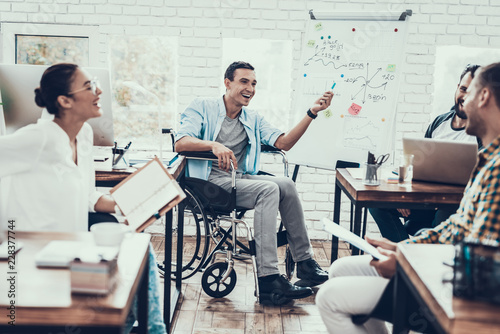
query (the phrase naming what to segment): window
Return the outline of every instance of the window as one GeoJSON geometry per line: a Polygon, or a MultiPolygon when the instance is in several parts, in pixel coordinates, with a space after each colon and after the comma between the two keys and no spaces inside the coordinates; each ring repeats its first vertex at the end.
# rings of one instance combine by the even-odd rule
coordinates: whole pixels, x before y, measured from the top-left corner
{"type": "Polygon", "coordinates": [[[439,115],[449,111],[454,104],[454,95],[459,81],[460,75],[467,64],[472,64],[487,65],[494,62],[497,62],[500,57],[500,50],[489,48],[475,48],[459,46],[438,46],[436,50],[436,56],[434,76],[434,89],[433,108],[431,118],[432,119],[439,115]]]}
{"type": "MultiPolygon", "coordinates": [[[[234,61],[244,61],[250,63],[255,69],[257,80],[256,94],[250,103],[249,107],[257,111],[264,116],[269,123],[283,130],[288,130],[291,112],[292,80],[292,55],[293,53],[291,41],[270,40],[251,40],[235,38],[224,38],[223,43],[222,78],[228,65],[234,61]]],[[[224,90],[224,87],[221,79],[221,86],[224,90]]]]}
{"type": "Polygon", "coordinates": [[[124,145],[132,140],[134,149],[151,150],[158,150],[160,135],[159,127],[174,127],[176,123],[176,71],[177,63],[176,38],[157,36],[110,36],[108,40],[111,77],[111,84],[113,92],[113,111],[115,138],[119,145],[124,145]]]}
{"type": "Polygon", "coordinates": [[[2,61],[6,63],[48,65],[60,62],[71,62],[76,63],[82,66],[98,66],[98,27],[94,26],[61,25],[55,24],[41,24],[1,23],[3,43],[2,61]],[[64,31],[64,35],[60,34],[64,31]]]}

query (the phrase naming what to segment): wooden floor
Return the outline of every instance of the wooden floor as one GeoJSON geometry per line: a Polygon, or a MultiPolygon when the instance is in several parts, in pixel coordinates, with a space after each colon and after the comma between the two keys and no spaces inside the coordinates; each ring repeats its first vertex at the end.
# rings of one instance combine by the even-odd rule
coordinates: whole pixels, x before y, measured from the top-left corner
{"type": "MultiPolygon", "coordinates": [[[[314,301],[315,294],[305,299],[293,301],[283,306],[264,306],[259,304],[254,296],[254,282],[251,261],[235,261],[237,280],[236,286],[232,292],[224,298],[212,298],[205,294],[201,287],[201,272],[183,282],[181,302],[177,305],[178,311],[173,326],[173,334],[192,334],[212,333],[225,334],[275,333],[284,334],[321,334],[327,332],[314,301]]],[[[312,241],[316,261],[325,269],[329,269],[331,242],[312,241]]],[[[163,236],[153,236],[153,244],[159,261],[164,261],[163,236]]],[[[279,248],[280,270],[284,274],[284,255],[285,247],[279,248]]],[[[338,256],[345,256],[350,254],[345,244],[341,243],[338,256]]],[[[292,281],[296,281],[295,276],[292,281]]]]}

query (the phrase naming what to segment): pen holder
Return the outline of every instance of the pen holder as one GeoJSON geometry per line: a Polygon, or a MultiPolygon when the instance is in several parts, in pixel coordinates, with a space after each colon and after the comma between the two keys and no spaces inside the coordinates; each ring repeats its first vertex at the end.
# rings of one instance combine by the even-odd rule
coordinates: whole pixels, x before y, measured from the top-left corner
{"type": "Polygon", "coordinates": [[[125,169],[129,167],[128,157],[126,157],[126,153],[129,149],[121,148],[114,148],[112,149],[113,155],[113,159],[112,168],[115,169],[125,169]]]}
{"type": "Polygon", "coordinates": [[[364,175],[363,184],[365,185],[372,186],[376,186],[380,185],[380,165],[378,164],[372,164],[364,163],[364,175]]]}

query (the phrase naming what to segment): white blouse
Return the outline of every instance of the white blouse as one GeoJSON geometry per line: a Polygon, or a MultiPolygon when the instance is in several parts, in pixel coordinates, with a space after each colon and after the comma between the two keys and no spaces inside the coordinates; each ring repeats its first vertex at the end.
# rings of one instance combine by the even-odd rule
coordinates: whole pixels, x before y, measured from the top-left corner
{"type": "Polygon", "coordinates": [[[77,166],[74,162],[68,136],[60,126],[50,120],[41,119],[36,123],[20,129],[11,135],[0,137],[0,220],[0,224],[5,225],[8,220],[15,220],[15,230],[44,231],[66,231],[71,232],[88,230],[88,212],[93,212],[95,203],[103,195],[95,190],[95,173],[93,163],[93,134],[90,126],[86,122],[77,136],[77,166]]]}

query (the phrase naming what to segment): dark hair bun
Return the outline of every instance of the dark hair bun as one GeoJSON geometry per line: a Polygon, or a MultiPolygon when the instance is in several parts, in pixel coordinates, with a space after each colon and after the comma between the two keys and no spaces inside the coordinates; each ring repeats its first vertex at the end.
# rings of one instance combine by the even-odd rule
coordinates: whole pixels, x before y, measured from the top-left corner
{"type": "Polygon", "coordinates": [[[42,108],[46,107],[46,104],[44,100],[42,95],[41,90],[40,88],[36,88],[34,92],[35,92],[35,102],[38,106],[42,108]]]}

